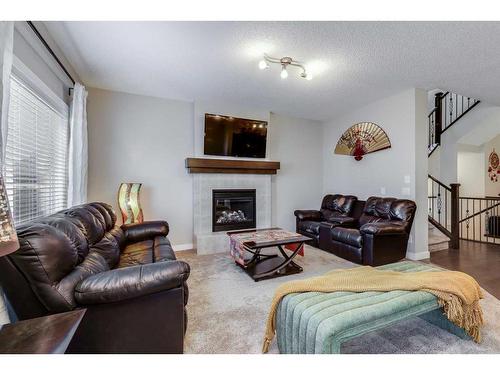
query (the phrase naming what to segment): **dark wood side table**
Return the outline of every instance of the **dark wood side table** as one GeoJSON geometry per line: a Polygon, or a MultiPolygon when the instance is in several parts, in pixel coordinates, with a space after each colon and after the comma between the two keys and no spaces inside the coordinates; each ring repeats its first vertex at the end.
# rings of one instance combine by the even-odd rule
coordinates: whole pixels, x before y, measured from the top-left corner
{"type": "Polygon", "coordinates": [[[0,354],[61,354],[65,352],[86,311],[85,309],[73,311],[36,318],[5,325],[0,328],[0,354]]]}

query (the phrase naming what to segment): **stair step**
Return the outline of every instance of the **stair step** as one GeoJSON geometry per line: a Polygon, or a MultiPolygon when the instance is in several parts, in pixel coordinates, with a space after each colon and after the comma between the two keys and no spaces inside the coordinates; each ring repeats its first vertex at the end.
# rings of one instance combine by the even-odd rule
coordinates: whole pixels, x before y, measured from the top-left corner
{"type": "Polygon", "coordinates": [[[429,221],[428,226],[428,248],[429,252],[433,252],[438,251],[449,249],[449,238],[433,225],[429,221]]]}
{"type": "Polygon", "coordinates": [[[428,248],[429,252],[433,252],[445,250],[449,249],[449,240],[447,241],[445,241],[433,243],[429,243],[428,248]]]}

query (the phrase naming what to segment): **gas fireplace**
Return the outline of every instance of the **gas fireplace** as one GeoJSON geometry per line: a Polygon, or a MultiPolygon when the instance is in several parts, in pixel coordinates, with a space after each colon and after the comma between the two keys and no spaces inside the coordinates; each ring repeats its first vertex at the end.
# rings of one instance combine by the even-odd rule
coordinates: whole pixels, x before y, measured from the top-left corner
{"type": "Polygon", "coordinates": [[[212,190],[213,201],[212,228],[213,232],[251,228],[256,228],[256,189],[226,189],[224,190],[212,190]]]}

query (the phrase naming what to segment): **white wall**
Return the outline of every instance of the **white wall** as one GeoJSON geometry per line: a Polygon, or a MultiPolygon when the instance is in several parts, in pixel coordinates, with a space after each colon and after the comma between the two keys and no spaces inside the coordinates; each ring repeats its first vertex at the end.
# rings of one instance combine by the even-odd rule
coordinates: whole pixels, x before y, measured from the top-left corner
{"type": "MultiPolygon", "coordinates": [[[[70,100],[68,89],[74,85],[40,41],[25,21],[17,21],[15,25],[13,52],[24,64],[60,98],[68,104],[70,100]]],[[[36,27],[53,49],[75,80],[79,81],[79,78],[49,35],[45,32],[45,28],[42,23],[36,22],[36,27]]]]}
{"type": "Polygon", "coordinates": [[[460,195],[467,197],[485,197],[485,154],[482,147],[478,147],[465,145],[459,145],[457,157],[457,164],[458,182],[460,185],[460,195]]]}
{"type": "Polygon", "coordinates": [[[89,146],[89,202],[98,200],[112,203],[117,210],[117,189],[121,182],[142,182],[141,199],[146,219],[166,219],[171,227],[170,239],[174,245],[186,247],[193,242],[192,178],[185,168],[185,158],[191,156],[203,156],[204,114],[211,113],[269,121],[267,159],[281,161],[281,170],[272,179],[273,204],[272,209],[272,224],[293,230],[295,226],[293,211],[299,208],[318,208],[323,193],[322,168],[322,123],[272,114],[267,110],[236,107],[226,103],[191,103],[134,95],[91,88],[89,92],[88,106],[89,146]]]}
{"type": "Polygon", "coordinates": [[[429,159],[429,170],[432,175],[441,181],[446,184],[454,183],[458,181],[457,157],[463,145],[480,146],[487,142],[497,135],[499,131],[498,124],[500,120],[500,107],[491,105],[487,103],[482,102],[468,113],[442,135],[441,140],[441,144],[429,159]]]}
{"type": "Polygon", "coordinates": [[[437,147],[433,152],[429,158],[428,156],[428,173],[432,176],[438,179],[440,179],[441,173],[440,174],[441,163],[440,161],[441,147],[437,147]]]}
{"type": "Polygon", "coordinates": [[[272,160],[280,161],[281,169],[276,176],[272,176],[272,190],[273,200],[272,219],[273,225],[290,230],[295,230],[295,218],[292,212],[297,209],[319,209],[321,202],[323,190],[322,145],[323,128],[320,122],[283,116],[271,113],[270,120],[269,143],[269,155],[272,160]]]}
{"type": "Polygon", "coordinates": [[[391,196],[416,200],[418,208],[407,256],[415,259],[428,258],[427,237],[427,157],[426,136],[427,94],[422,90],[411,89],[378,101],[325,123],[323,141],[323,169],[324,193],[356,194],[361,200],[373,196],[391,196]],[[341,134],[352,125],[364,121],[371,121],[382,127],[387,133],[392,144],[390,149],[367,155],[360,162],[351,157],[332,153],[341,134]]]}
{"type": "Polygon", "coordinates": [[[89,178],[88,183],[89,201],[103,201],[112,204],[117,210],[117,190],[121,182],[142,182],[141,200],[146,220],[165,219],[169,222],[171,231],[169,237],[174,245],[187,244],[192,243],[192,183],[185,167],[184,159],[193,153],[193,109],[191,103],[115,92],[90,88],[88,100],[89,155],[89,178]]]}

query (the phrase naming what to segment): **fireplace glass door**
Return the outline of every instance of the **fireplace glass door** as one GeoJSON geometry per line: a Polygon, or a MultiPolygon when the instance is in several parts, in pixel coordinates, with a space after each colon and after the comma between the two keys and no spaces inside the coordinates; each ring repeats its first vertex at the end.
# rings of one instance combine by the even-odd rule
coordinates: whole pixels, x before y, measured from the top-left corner
{"type": "Polygon", "coordinates": [[[213,204],[212,227],[213,232],[231,230],[243,229],[256,227],[255,210],[256,212],[256,193],[255,189],[229,189],[225,190],[213,190],[213,204]]]}

